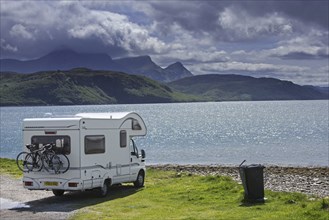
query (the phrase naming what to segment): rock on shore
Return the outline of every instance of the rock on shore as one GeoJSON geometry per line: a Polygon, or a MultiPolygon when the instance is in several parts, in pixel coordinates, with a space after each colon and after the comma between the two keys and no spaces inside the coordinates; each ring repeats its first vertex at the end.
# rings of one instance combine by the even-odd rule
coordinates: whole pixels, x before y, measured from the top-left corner
{"type": "MultiPolygon", "coordinates": [[[[264,167],[264,184],[265,189],[276,191],[295,192],[299,192],[320,197],[329,197],[329,167],[291,167],[269,166],[264,167]]],[[[232,177],[237,182],[242,183],[239,174],[239,168],[237,167],[216,165],[149,165],[148,167],[155,169],[162,170],[169,170],[174,171],[178,173],[189,173],[197,175],[223,175],[232,177]]]]}

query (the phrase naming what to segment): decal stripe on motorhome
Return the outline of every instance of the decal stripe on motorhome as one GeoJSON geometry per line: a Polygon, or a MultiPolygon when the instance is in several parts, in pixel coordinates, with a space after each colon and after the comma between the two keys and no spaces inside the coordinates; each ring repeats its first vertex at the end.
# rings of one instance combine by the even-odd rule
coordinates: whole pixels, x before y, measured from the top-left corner
{"type": "MultiPolygon", "coordinates": [[[[70,170],[75,170],[90,169],[96,168],[111,169],[117,169],[117,166],[107,167],[105,167],[101,165],[95,165],[93,166],[77,167],[70,167],[70,170]]],[[[132,164],[125,164],[120,166],[121,168],[124,167],[135,166],[139,166],[139,164],[138,163],[134,163],[132,164]]]]}

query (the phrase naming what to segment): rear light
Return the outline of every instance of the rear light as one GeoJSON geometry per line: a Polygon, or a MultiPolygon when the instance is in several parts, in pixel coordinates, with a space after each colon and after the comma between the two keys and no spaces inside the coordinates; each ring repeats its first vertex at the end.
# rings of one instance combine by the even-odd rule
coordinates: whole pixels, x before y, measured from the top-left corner
{"type": "Polygon", "coordinates": [[[47,135],[53,134],[57,134],[57,131],[45,131],[45,134],[49,134],[47,135]]]}
{"type": "Polygon", "coordinates": [[[72,182],[68,183],[68,186],[71,187],[77,187],[78,185],[79,184],[75,182],[72,182]]]}
{"type": "Polygon", "coordinates": [[[25,181],[24,184],[26,186],[33,186],[33,182],[29,181],[25,181]]]}

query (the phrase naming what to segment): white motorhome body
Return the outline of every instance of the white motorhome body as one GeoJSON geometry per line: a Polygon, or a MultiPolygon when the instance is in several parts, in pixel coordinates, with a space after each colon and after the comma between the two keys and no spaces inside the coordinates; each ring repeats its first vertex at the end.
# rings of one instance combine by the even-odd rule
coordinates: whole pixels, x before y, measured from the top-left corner
{"type": "MultiPolygon", "coordinates": [[[[70,167],[68,171],[64,173],[52,173],[44,170],[28,172],[24,172],[23,181],[24,187],[31,190],[53,190],[55,195],[62,195],[64,191],[85,190],[99,188],[103,194],[107,194],[107,187],[111,185],[126,182],[134,182],[135,186],[142,186],[144,183],[145,172],[144,151],[142,150],[143,157],[140,155],[136,146],[132,138],[136,136],[142,136],[146,135],[146,127],[144,121],[138,114],[131,112],[122,112],[118,113],[83,113],[68,117],[56,117],[25,119],[23,123],[24,146],[31,144],[39,146],[51,143],[60,142],[63,144],[63,152],[68,158],[70,163],[70,167]]],[[[28,151],[25,146],[23,151],[28,151]]]]}

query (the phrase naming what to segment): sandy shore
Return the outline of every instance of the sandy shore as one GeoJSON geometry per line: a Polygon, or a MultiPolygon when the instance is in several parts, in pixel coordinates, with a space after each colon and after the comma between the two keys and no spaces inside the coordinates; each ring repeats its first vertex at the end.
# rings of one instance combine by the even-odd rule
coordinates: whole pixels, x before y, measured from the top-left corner
{"type": "MultiPolygon", "coordinates": [[[[299,192],[320,197],[329,197],[329,167],[289,167],[269,166],[264,167],[264,184],[265,189],[276,191],[295,192],[299,192]]],[[[177,172],[185,172],[198,175],[224,175],[231,176],[235,180],[241,183],[238,167],[215,165],[151,165],[147,167],[162,170],[173,170],[177,172]]]]}

